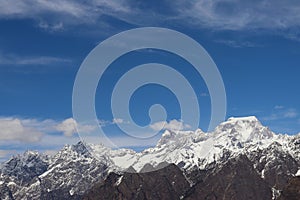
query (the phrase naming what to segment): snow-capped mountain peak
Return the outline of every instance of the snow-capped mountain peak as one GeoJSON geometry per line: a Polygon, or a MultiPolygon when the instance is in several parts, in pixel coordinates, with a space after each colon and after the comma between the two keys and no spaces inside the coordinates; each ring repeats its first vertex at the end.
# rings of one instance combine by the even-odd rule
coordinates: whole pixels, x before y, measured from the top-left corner
{"type": "Polygon", "coordinates": [[[147,149],[137,155],[136,160],[133,164],[133,167],[138,171],[148,162],[155,166],[162,162],[168,162],[178,164],[184,162],[184,168],[187,169],[193,166],[197,166],[201,168],[205,168],[205,166],[224,157],[224,152],[230,152],[231,155],[237,155],[245,153],[248,151],[252,151],[265,148],[274,142],[284,143],[284,139],[281,139],[267,127],[263,126],[259,120],[253,116],[250,117],[230,118],[226,121],[222,123],[212,132],[206,133],[201,130],[191,131],[176,131],[166,130],[163,134],[157,145],[153,148],[147,149]]]}
{"type": "Polygon", "coordinates": [[[274,137],[274,133],[267,127],[263,126],[259,120],[255,117],[251,116],[249,117],[234,118],[232,117],[230,118],[226,121],[222,123],[217,127],[216,128],[214,132],[215,135],[224,135],[224,134],[240,141],[241,142],[247,142],[255,140],[260,140],[269,139],[274,137]]]}
{"type": "Polygon", "coordinates": [[[160,147],[160,146],[169,144],[173,143],[177,143],[178,144],[183,142],[187,140],[191,140],[196,137],[204,133],[199,129],[195,130],[197,131],[179,131],[165,130],[161,137],[156,146],[160,147]]]}

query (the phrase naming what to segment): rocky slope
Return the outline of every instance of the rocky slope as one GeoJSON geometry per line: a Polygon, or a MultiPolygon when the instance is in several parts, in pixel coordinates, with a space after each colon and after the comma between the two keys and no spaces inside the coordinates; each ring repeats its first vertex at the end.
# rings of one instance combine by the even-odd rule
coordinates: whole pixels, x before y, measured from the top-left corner
{"type": "Polygon", "coordinates": [[[95,185],[91,190],[87,191],[83,198],[87,200],[110,199],[122,199],[126,200],[135,199],[178,199],[183,196],[190,187],[189,183],[180,169],[174,164],[170,164],[170,165],[166,167],[156,171],[145,173],[130,173],[126,172],[121,175],[115,173],[111,173],[106,180],[101,183],[95,185]]]}
{"type": "Polygon", "coordinates": [[[277,199],[282,200],[298,200],[300,196],[300,177],[293,177],[293,178],[289,180],[288,184],[284,187],[282,192],[281,193],[280,197],[277,199]]]}
{"type": "Polygon", "coordinates": [[[193,199],[197,197],[213,199],[249,199],[253,198],[260,199],[275,199],[283,192],[292,178],[299,174],[300,164],[300,135],[291,136],[273,133],[269,128],[265,127],[254,117],[246,117],[242,118],[231,118],[220,124],[212,133],[206,133],[200,130],[175,132],[165,131],[157,145],[138,153],[128,149],[113,150],[101,145],[87,145],[81,142],[72,146],[67,145],[55,155],[51,157],[28,151],[22,155],[14,156],[2,165],[0,171],[0,199],[79,199],[83,197],[93,199],[92,194],[96,195],[109,193],[109,198],[122,199],[130,199],[137,189],[142,185],[139,194],[136,199],[154,199],[158,197],[167,199],[182,198],[193,199]],[[161,189],[156,188],[151,177],[160,181],[161,189]],[[173,162],[171,173],[164,167],[173,162]],[[143,172],[143,175],[129,173],[134,171],[143,172]],[[153,196],[149,191],[152,191],[159,196],[153,196]],[[175,164],[180,170],[174,169],[175,164]],[[175,185],[184,184],[179,188],[175,185]],[[122,173],[126,168],[128,173],[122,173]],[[175,174],[179,179],[174,179],[175,174]],[[92,188],[99,188],[99,190],[91,189],[92,188]]]}

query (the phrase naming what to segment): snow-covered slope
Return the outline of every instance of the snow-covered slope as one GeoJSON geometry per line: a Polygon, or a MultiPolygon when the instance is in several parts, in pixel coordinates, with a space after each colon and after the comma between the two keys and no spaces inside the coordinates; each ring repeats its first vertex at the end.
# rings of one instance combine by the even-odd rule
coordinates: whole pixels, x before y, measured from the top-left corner
{"type": "MultiPolygon", "coordinates": [[[[125,169],[132,165],[136,171],[140,171],[146,163],[150,163],[155,167],[160,163],[165,162],[178,164],[187,170],[192,167],[196,166],[202,169],[213,162],[220,160],[229,153],[231,157],[267,148],[270,145],[275,142],[281,145],[283,150],[292,154],[295,158],[299,159],[299,150],[293,145],[291,145],[291,141],[300,136],[294,136],[282,135],[273,133],[269,128],[262,125],[256,117],[250,116],[252,117],[234,118],[230,118],[225,122],[221,123],[212,133],[205,133],[199,129],[195,131],[180,131],[174,132],[166,130],[155,147],[147,149],[139,153],[135,153],[131,151],[127,150],[110,151],[108,154],[117,167],[125,169]]],[[[104,151],[96,146],[91,147],[98,154],[104,151]]]]}
{"type": "MultiPolygon", "coordinates": [[[[5,194],[8,200],[10,194],[17,199],[27,199],[54,198],[60,195],[59,198],[74,198],[78,195],[80,195],[94,183],[104,179],[109,172],[119,172],[133,167],[137,171],[148,171],[158,167],[165,166],[160,163],[174,163],[187,173],[195,169],[207,169],[227,162],[228,159],[245,154],[253,164],[257,172],[276,189],[281,188],[290,176],[294,176],[299,169],[300,163],[300,135],[293,136],[277,134],[273,133],[269,128],[265,127],[254,117],[244,117],[242,118],[230,118],[225,122],[221,123],[215,130],[209,133],[205,133],[199,129],[195,131],[183,131],[175,132],[167,130],[165,131],[155,147],[147,149],[141,152],[137,153],[132,150],[124,149],[113,150],[102,145],[87,145],[81,142],[72,146],[67,145],[55,155],[50,157],[34,152],[27,151],[22,155],[15,156],[3,164],[0,170],[0,187],[5,188],[5,194]]],[[[0,192],[0,195],[5,195],[0,192]]]]}

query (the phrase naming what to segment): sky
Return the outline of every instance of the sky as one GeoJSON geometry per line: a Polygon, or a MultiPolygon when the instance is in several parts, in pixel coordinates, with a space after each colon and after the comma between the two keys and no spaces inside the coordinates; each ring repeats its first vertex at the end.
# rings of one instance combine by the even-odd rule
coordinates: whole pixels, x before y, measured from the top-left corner
{"type": "MultiPolygon", "coordinates": [[[[12,155],[30,149],[52,154],[66,144],[73,144],[79,141],[72,112],[72,93],[76,75],[84,59],[101,42],[114,35],[130,29],[146,27],[160,27],[175,30],[188,36],[203,46],[217,66],[225,86],[227,102],[227,112],[225,117],[255,115],[266,126],[278,133],[296,134],[300,132],[300,93],[299,89],[300,81],[300,2],[292,0],[283,1],[277,0],[270,0],[245,2],[241,0],[204,0],[190,1],[176,0],[172,1],[108,0],[76,1],[57,0],[49,1],[32,0],[24,1],[13,0],[9,1],[0,0],[0,162],[12,155]]],[[[126,146],[138,150],[155,144],[156,140],[150,142],[131,143],[122,137],[118,126],[130,123],[125,119],[114,117],[110,108],[110,100],[113,88],[122,75],[136,66],[147,63],[161,63],[172,67],[184,75],[190,82],[196,94],[201,114],[201,119],[198,127],[207,132],[211,115],[211,101],[209,91],[203,78],[193,70],[192,66],[185,60],[169,52],[153,49],[145,49],[128,53],[120,57],[111,64],[100,80],[95,97],[97,116],[103,130],[126,146]]],[[[150,124],[150,129],[157,130],[163,123],[166,129],[190,129],[190,125],[181,119],[178,99],[169,89],[156,84],[142,86],[131,96],[129,109],[133,119],[139,125],[149,125],[148,109],[155,104],[161,104],[166,108],[167,119],[150,124]]],[[[85,132],[94,130],[99,127],[77,124],[77,130],[85,132]]]]}

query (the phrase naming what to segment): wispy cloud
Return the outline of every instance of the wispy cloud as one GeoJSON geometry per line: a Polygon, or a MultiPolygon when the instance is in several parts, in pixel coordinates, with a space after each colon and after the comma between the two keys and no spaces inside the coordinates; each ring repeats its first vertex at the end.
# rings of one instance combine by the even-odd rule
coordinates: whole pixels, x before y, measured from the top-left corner
{"type": "Polygon", "coordinates": [[[0,65],[16,65],[20,66],[33,65],[47,65],[62,64],[66,64],[71,63],[71,60],[69,59],[57,57],[47,56],[33,56],[23,57],[12,54],[6,54],[0,53],[0,65]]]}
{"type": "Polygon", "coordinates": [[[64,27],[63,22],[49,23],[45,21],[41,21],[40,23],[39,21],[38,27],[40,27],[40,28],[45,30],[48,31],[52,32],[63,31],[64,27]]]}
{"type": "Polygon", "coordinates": [[[195,19],[195,23],[202,24],[208,27],[216,29],[237,30],[266,29],[281,29],[300,26],[300,16],[299,12],[300,8],[300,3],[290,0],[285,1],[275,0],[257,1],[249,3],[241,0],[231,0],[227,1],[219,0],[199,0],[189,4],[185,3],[181,3],[182,8],[180,13],[183,17],[187,17],[195,19]]]}
{"type": "Polygon", "coordinates": [[[5,19],[18,19],[22,18],[33,19],[37,21],[40,28],[52,31],[59,31],[65,28],[64,26],[76,25],[89,24],[97,24],[99,21],[99,17],[106,15],[110,15],[116,16],[123,13],[127,13],[131,10],[123,0],[118,1],[112,0],[103,0],[79,1],[57,0],[50,1],[40,0],[32,0],[24,1],[12,0],[10,1],[0,0],[0,18],[5,19]]]}
{"type": "Polygon", "coordinates": [[[287,109],[282,106],[275,106],[274,109],[273,113],[270,114],[270,115],[262,117],[263,120],[268,121],[278,120],[287,119],[295,119],[299,114],[297,110],[292,108],[289,108],[287,109]]]}
{"type": "Polygon", "coordinates": [[[123,119],[119,118],[115,118],[112,120],[112,124],[129,124],[129,122],[123,119]]]}
{"type": "MultiPolygon", "coordinates": [[[[97,24],[103,23],[103,16],[111,16],[125,22],[139,26],[151,26],[174,23],[188,25],[194,28],[204,28],[216,30],[231,30],[240,31],[257,30],[252,33],[254,33],[259,30],[290,30],[287,32],[280,32],[290,38],[298,38],[300,22],[300,2],[291,0],[282,1],[280,0],[269,0],[250,2],[239,0],[203,0],[191,1],[175,0],[171,2],[167,1],[161,1],[159,5],[146,1],[114,0],[71,1],[63,0],[44,1],[40,0],[32,0],[24,1],[12,0],[8,1],[4,0],[0,0],[0,18],[10,19],[15,18],[28,18],[35,19],[41,28],[52,30],[61,30],[70,25],[97,24]]],[[[230,41],[225,42],[231,45],[240,46],[236,42],[230,41]]],[[[251,43],[246,43],[241,45],[251,46],[251,43]]]]}
{"type": "Polygon", "coordinates": [[[60,1],[56,0],[52,1],[36,0],[21,1],[15,0],[9,1],[1,0],[0,9],[1,17],[6,18],[19,18],[24,17],[33,18],[38,17],[42,15],[46,15],[50,13],[55,13],[59,15],[63,15],[61,14],[72,16],[77,18],[87,16],[87,8],[86,4],[81,4],[74,1],[68,1],[64,0],[60,1]]]}
{"type": "Polygon", "coordinates": [[[98,121],[100,126],[104,127],[107,126],[117,124],[115,125],[122,124],[130,124],[130,122],[121,118],[114,118],[111,120],[107,120],[99,119],[98,121]]]}
{"type": "Polygon", "coordinates": [[[282,109],[285,107],[281,105],[276,105],[274,108],[275,110],[282,109]]]}
{"type": "Polygon", "coordinates": [[[291,109],[287,110],[285,113],[284,111],[284,116],[282,117],[287,118],[294,118],[298,116],[298,112],[294,109],[291,109]]]}
{"type": "Polygon", "coordinates": [[[223,40],[217,40],[214,42],[226,45],[231,47],[238,48],[242,48],[246,47],[248,48],[257,47],[261,47],[261,45],[251,42],[247,41],[243,41],[229,40],[225,40],[221,39],[223,40]]]}

